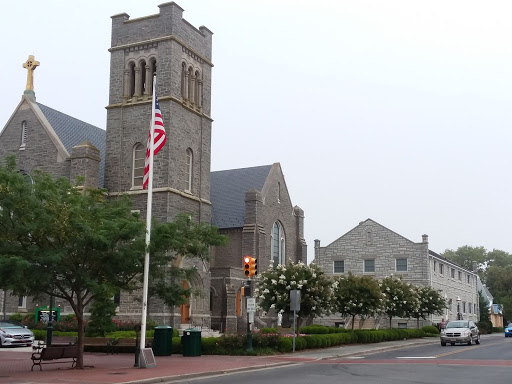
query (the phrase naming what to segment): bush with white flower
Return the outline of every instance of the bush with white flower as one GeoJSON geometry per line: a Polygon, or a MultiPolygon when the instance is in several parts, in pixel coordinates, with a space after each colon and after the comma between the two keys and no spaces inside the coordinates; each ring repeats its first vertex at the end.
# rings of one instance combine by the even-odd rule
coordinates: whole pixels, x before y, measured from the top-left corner
{"type": "Polygon", "coordinates": [[[301,295],[300,309],[297,313],[299,325],[301,320],[310,317],[318,317],[329,313],[332,293],[331,282],[321,269],[314,263],[307,265],[301,262],[296,264],[291,262],[285,265],[271,266],[258,277],[257,284],[254,294],[258,299],[258,306],[267,313],[271,309],[275,309],[276,313],[283,313],[288,314],[291,319],[294,313],[290,309],[290,290],[299,290],[301,295]]]}
{"type": "Polygon", "coordinates": [[[381,309],[384,297],[380,289],[378,281],[371,276],[354,275],[350,271],[347,276],[337,279],[333,284],[333,301],[335,310],[343,315],[352,317],[352,330],[354,327],[354,320],[357,315],[363,318],[373,316],[381,309]]]}
{"type": "Polygon", "coordinates": [[[389,327],[391,328],[392,317],[410,318],[417,307],[417,297],[415,289],[411,284],[403,281],[400,277],[388,276],[381,280],[380,285],[381,291],[384,295],[382,313],[386,314],[389,319],[389,327]]]}
{"type": "Polygon", "coordinates": [[[443,314],[447,306],[447,303],[440,291],[436,290],[429,286],[425,286],[423,287],[414,287],[417,299],[417,304],[412,313],[412,317],[417,318],[418,329],[419,327],[419,319],[422,318],[426,320],[428,316],[432,314],[439,315],[443,314]]]}

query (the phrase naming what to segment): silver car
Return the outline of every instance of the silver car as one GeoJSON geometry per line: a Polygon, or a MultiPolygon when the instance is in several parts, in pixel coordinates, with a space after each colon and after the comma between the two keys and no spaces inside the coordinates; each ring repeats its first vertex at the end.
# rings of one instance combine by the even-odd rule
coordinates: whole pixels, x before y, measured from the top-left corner
{"type": "Polygon", "coordinates": [[[24,326],[17,322],[8,320],[2,321],[0,319],[0,347],[7,346],[14,346],[18,345],[23,346],[30,346],[34,341],[34,336],[33,332],[24,326]]]}
{"type": "Polygon", "coordinates": [[[445,328],[441,329],[440,338],[442,346],[446,346],[447,342],[454,346],[457,343],[462,343],[470,345],[474,342],[476,344],[480,344],[480,334],[478,328],[474,322],[470,320],[459,320],[448,322],[445,328]]]}

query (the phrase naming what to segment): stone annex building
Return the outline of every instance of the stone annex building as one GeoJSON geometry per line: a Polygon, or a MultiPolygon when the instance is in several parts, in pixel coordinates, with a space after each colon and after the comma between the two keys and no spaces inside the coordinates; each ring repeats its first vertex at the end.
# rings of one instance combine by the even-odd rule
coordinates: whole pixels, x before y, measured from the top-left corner
{"type": "MultiPolygon", "coordinates": [[[[459,313],[465,320],[479,321],[479,298],[477,288],[477,274],[461,267],[429,249],[428,236],[423,234],[421,242],[416,243],[394,232],[371,219],[367,219],[345,234],[330,244],[324,247],[320,247],[320,240],[315,240],[315,261],[329,276],[342,276],[349,272],[359,275],[363,274],[373,276],[377,279],[381,279],[392,274],[396,276],[401,275],[404,280],[416,286],[428,286],[441,291],[448,303],[448,307],[442,315],[432,316],[425,324],[439,323],[443,317],[447,320],[456,320],[459,313]]],[[[388,327],[389,321],[385,319],[368,319],[364,321],[356,321],[355,327],[373,328],[375,326],[388,327]]],[[[393,319],[392,327],[402,327],[415,328],[417,324],[416,320],[398,319],[393,319]]],[[[338,315],[322,319],[316,322],[329,324],[338,323],[352,326],[345,323],[350,320],[342,318],[338,315]]]]}
{"type": "MultiPolygon", "coordinates": [[[[197,28],[183,19],[183,9],[173,2],[159,5],[159,14],[133,19],[124,13],[112,16],[110,80],[106,131],[83,122],[38,102],[33,91],[33,74],[39,63],[31,56],[24,65],[28,72],[26,89],[20,102],[0,134],[0,159],[11,153],[17,156],[20,171],[28,175],[36,169],[75,180],[78,175],[85,176],[85,187],[105,187],[111,197],[127,194],[133,199],[134,207],[145,217],[147,193],[142,187],[145,152],[152,105],[152,73],[158,74],[156,88],[168,140],[155,159],[153,185],[153,213],[160,221],[172,221],[179,212],[188,212],[198,221],[211,223],[231,239],[229,246],[212,249],[210,263],[204,264],[187,258],[183,262],[197,267],[197,276],[181,284],[201,292],[184,305],[168,308],[157,300],[149,300],[148,316],[160,323],[179,327],[200,326],[208,329],[229,330],[245,329],[244,299],[239,295],[243,279],[242,258],[246,254],[256,257],[260,269],[267,268],[271,262],[307,261],[306,244],[304,238],[304,211],[292,204],[280,164],[211,172],[212,113],[211,109],[212,49],[212,32],[204,26],[197,28]]],[[[140,293],[121,293],[118,299],[118,318],[139,320],[141,315],[140,293]]],[[[7,314],[18,312],[34,312],[36,303],[25,297],[13,297],[7,294],[0,297],[0,301],[7,314]]],[[[56,301],[64,314],[73,312],[67,303],[56,301]]],[[[266,320],[257,318],[259,324],[266,320]]]]}

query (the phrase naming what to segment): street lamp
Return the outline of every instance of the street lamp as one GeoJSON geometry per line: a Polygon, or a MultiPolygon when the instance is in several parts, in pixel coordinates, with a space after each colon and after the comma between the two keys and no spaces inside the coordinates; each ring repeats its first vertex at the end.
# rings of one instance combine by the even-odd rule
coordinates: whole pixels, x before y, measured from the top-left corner
{"type": "Polygon", "coordinates": [[[460,312],[460,307],[461,299],[458,295],[456,300],[457,302],[457,320],[462,320],[462,314],[460,312]]]}

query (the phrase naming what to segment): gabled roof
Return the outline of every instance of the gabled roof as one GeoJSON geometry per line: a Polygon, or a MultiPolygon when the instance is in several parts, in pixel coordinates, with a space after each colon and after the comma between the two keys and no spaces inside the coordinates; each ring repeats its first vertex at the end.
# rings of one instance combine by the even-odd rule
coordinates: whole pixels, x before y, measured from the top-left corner
{"type": "Polygon", "coordinates": [[[99,187],[103,187],[104,179],[105,156],[106,144],[106,131],[102,129],[77,119],[39,103],[36,103],[52,127],[66,149],[71,155],[71,149],[76,145],[80,144],[85,141],[88,141],[99,149],[101,160],[99,170],[99,187]]]}
{"type": "Polygon", "coordinates": [[[254,188],[255,190],[261,191],[273,165],[261,166],[211,172],[211,194],[210,199],[212,203],[212,225],[222,228],[234,228],[243,227],[245,222],[245,193],[254,188]]]}

